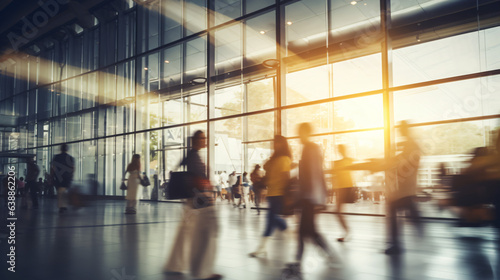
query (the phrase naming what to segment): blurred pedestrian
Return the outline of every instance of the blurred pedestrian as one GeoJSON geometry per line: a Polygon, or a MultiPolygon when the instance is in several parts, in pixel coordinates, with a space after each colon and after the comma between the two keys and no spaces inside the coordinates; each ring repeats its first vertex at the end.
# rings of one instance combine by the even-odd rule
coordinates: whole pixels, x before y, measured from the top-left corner
{"type": "Polygon", "coordinates": [[[341,170],[334,172],[336,167],[343,168],[341,167],[349,166],[353,164],[354,160],[347,155],[346,146],[340,143],[337,148],[342,158],[334,162],[333,168],[336,181],[334,188],[336,192],[336,204],[337,216],[341,225],[344,230],[344,235],[336,240],[342,242],[346,241],[349,235],[349,229],[344,216],[342,213],[344,204],[351,202],[354,190],[352,178],[351,171],[347,170],[341,170]]]}
{"type": "Polygon", "coordinates": [[[125,214],[136,214],[137,210],[136,208],[139,194],[140,174],[141,167],[140,156],[139,154],[134,154],[131,161],[128,165],[126,171],[128,175],[127,183],[126,206],[125,214]]]}
{"type": "Polygon", "coordinates": [[[181,164],[187,167],[187,171],[193,176],[192,179],[195,184],[194,192],[195,196],[187,200],[184,206],[184,213],[178,228],[177,234],[174,241],[172,250],[165,266],[165,272],[168,274],[179,274],[183,272],[189,262],[191,274],[196,279],[214,280],[221,279],[221,275],[213,273],[213,269],[217,245],[216,244],[216,239],[218,232],[218,223],[217,218],[213,204],[212,187],[206,174],[206,167],[200,156],[199,151],[206,147],[206,137],[203,131],[199,130],[194,133],[192,140],[192,148],[184,159],[181,164]]]}
{"type": "Polygon", "coordinates": [[[321,234],[318,233],[315,222],[315,207],[325,205],[327,193],[325,178],[323,171],[323,155],[320,147],[314,143],[310,141],[309,137],[312,133],[312,126],[308,123],[301,123],[298,129],[300,140],[303,145],[302,154],[299,166],[299,181],[300,187],[299,192],[301,213],[298,240],[298,249],[296,257],[295,270],[300,272],[300,268],[303,254],[305,238],[309,238],[312,241],[324,251],[332,263],[334,255],[332,251],[321,234]]]}
{"type": "Polygon", "coordinates": [[[250,182],[248,178],[248,174],[245,170],[243,174],[242,173],[241,196],[241,200],[243,204],[243,207],[246,208],[246,206],[249,202],[250,184],[250,182]]]}
{"type": "Polygon", "coordinates": [[[388,210],[391,246],[384,252],[387,254],[398,254],[402,252],[400,241],[400,232],[399,225],[397,221],[397,212],[404,210],[409,214],[410,220],[416,227],[421,236],[423,233],[423,228],[416,202],[418,168],[420,163],[421,151],[418,145],[411,136],[408,123],[405,121],[401,121],[399,128],[400,135],[406,140],[397,144],[402,148],[401,153],[390,159],[387,163],[384,169],[388,170],[393,182],[389,184],[387,192],[388,210]]]}
{"type": "Polygon", "coordinates": [[[257,164],[251,174],[250,177],[254,194],[255,203],[257,210],[259,216],[260,214],[260,206],[262,195],[263,190],[266,188],[263,178],[261,167],[259,164],[257,164]]]}
{"type": "Polygon", "coordinates": [[[238,179],[236,175],[236,171],[234,171],[228,175],[228,193],[230,201],[232,202],[234,207],[236,207],[235,200],[234,186],[238,181],[238,179]]]}
{"type": "Polygon", "coordinates": [[[65,143],[60,146],[61,153],[54,156],[53,160],[52,160],[50,177],[54,186],[57,191],[58,201],[59,213],[63,213],[67,211],[68,201],[68,190],[71,186],[73,178],[75,164],[74,158],[68,154],[69,146],[65,143]]]}
{"type": "Polygon", "coordinates": [[[17,188],[17,196],[23,198],[25,193],[25,184],[24,177],[20,177],[18,181],[17,188]]]}
{"type": "Polygon", "coordinates": [[[287,140],[283,136],[277,135],[274,138],[274,151],[270,159],[265,163],[264,168],[266,172],[268,192],[267,198],[269,205],[269,209],[266,224],[266,228],[261,239],[256,251],[249,254],[250,257],[256,257],[266,253],[265,249],[267,241],[272,234],[275,228],[277,228],[283,231],[287,229],[286,221],[279,216],[283,206],[283,198],[285,188],[290,178],[290,172],[292,164],[292,157],[287,140]]]}
{"type": "Polygon", "coordinates": [[[32,205],[33,209],[38,209],[38,193],[39,189],[37,181],[36,181],[40,172],[40,170],[33,158],[28,158],[27,161],[27,166],[26,187],[26,191],[29,192],[32,201],[32,205]]]}

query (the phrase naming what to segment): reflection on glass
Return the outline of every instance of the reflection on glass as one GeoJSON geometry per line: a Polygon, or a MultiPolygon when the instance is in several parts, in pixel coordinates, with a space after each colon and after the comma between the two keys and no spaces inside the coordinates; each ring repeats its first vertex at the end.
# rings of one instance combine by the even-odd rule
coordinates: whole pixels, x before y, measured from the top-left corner
{"type": "Polygon", "coordinates": [[[262,114],[247,116],[247,128],[248,132],[247,133],[248,137],[247,141],[268,140],[273,139],[274,135],[274,112],[269,112],[271,113],[266,113],[262,114]]]}
{"type": "Polygon", "coordinates": [[[247,105],[247,111],[249,112],[253,111],[266,109],[274,107],[274,84],[273,79],[266,79],[258,81],[251,82],[246,85],[247,89],[247,99],[246,97],[247,105]]]}
{"type": "Polygon", "coordinates": [[[188,36],[203,30],[207,28],[206,23],[207,10],[206,7],[206,0],[184,0],[184,6],[185,10],[184,27],[185,32],[184,36],[188,36]]]}
{"type": "Polygon", "coordinates": [[[207,96],[206,92],[201,94],[197,94],[188,96],[184,98],[184,102],[185,122],[191,122],[203,120],[207,120],[207,96]]]}
{"type": "Polygon", "coordinates": [[[216,0],[214,1],[215,9],[215,24],[217,25],[223,23],[241,16],[241,4],[242,0],[216,0]]]}
{"type": "Polygon", "coordinates": [[[442,39],[393,50],[393,78],[394,86],[409,84],[473,73],[481,71],[480,59],[479,36],[478,32],[473,32],[442,39]]]}
{"type": "Polygon", "coordinates": [[[245,67],[253,65],[259,64],[268,59],[276,58],[276,31],[275,18],[276,20],[275,11],[247,20],[245,24],[246,33],[245,44],[245,52],[244,65],[245,67]]]}
{"type": "Polygon", "coordinates": [[[352,129],[359,129],[383,127],[383,103],[382,94],[364,97],[334,102],[333,108],[335,116],[333,116],[333,127],[335,131],[338,131],[352,129]]]}
{"type": "Polygon", "coordinates": [[[244,160],[243,151],[243,118],[233,118],[231,119],[223,120],[215,122],[215,167],[214,171],[221,171],[225,170],[228,174],[233,171],[240,172],[243,167],[243,158],[244,160]]]}
{"type": "Polygon", "coordinates": [[[500,97],[497,93],[500,88],[500,76],[485,77],[487,78],[472,79],[407,90],[394,93],[394,116],[396,121],[409,119],[416,123],[423,122],[457,119],[487,115],[491,115],[500,113],[500,97]]]}
{"type": "Polygon", "coordinates": [[[287,56],[292,56],[314,48],[326,46],[326,33],[327,29],[326,18],[326,0],[305,0],[290,4],[285,7],[286,26],[287,44],[287,56]]]}
{"type": "Polygon", "coordinates": [[[182,13],[179,11],[182,11],[182,0],[162,0],[162,12],[163,20],[162,24],[163,34],[163,43],[167,44],[176,40],[180,39],[182,36],[182,13]]]}
{"type": "Polygon", "coordinates": [[[215,117],[219,117],[233,115],[242,113],[243,107],[243,100],[242,85],[237,85],[239,86],[235,86],[216,90],[214,98],[215,102],[215,117]]]}
{"type": "Polygon", "coordinates": [[[333,94],[335,96],[340,96],[374,90],[381,89],[382,87],[382,62],[381,53],[365,56],[343,61],[332,64],[332,72],[333,94]]]}
{"type": "Polygon", "coordinates": [[[293,104],[322,99],[330,97],[329,90],[329,75],[330,71],[329,66],[326,65],[295,72],[286,74],[286,85],[287,89],[286,94],[286,105],[293,104]]]}
{"type": "Polygon", "coordinates": [[[271,5],[275,3],[275,0],[254,0],[248,1],[249,0],[245,1],[246,7],[245,12],[248,13],[246,14],[251,13],[260,9],[271,5]]]}
{"type": "Polygon", "coordinates": [[[314,127],[314,133],[323,133],[330,132],[332,128],[333,113],[332,112],[332,104],[330,103],[323,104],[313,105],[302,107],[285,110],[282,113],[282,118],[286,125],[285,129],[283,130],[283,134],[288,137],[297,136],[297,125],[303,122],[310,122],[314,127]]]}
{"type": "Polygon", "coordinates": [[[216,75],[227,73],[231,71],[241,69],[242,50],[241,37],[241,24],[237,24],[215,31],[215,65],[216,75]]]}
{"type": "Polygon", "coordinates": [[[204,36],[189,41],[185,43],[184,66],[184,83],[186,83],[197,77],[206,77],[206,61],[207,63],[206,54],[206,37],[204,36]]]}

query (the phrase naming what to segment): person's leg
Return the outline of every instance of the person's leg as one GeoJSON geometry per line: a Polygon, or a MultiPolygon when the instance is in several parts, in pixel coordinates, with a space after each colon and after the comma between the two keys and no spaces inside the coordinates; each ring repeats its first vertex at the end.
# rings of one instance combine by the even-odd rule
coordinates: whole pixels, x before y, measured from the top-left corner
{"type": "Polygon", "coordinates": [[[304,246],[304,237],[305,237],[303,232],[301,228],[299,231],[298,238],[298,247],[296,256],[296,260],[297,262],[301,262],[303,256],[304,246]]]}
{"type": "Polygon", "coordinates": [[[181,272],[186,269],[186,265],[188,261],[188,255],[186,249],[189,248],[190,242],[194,239],[192,238],[193,232],[193,225],[197,223],[197,212],[193,209],[185,205],[183,208],[183,213],[177,231],[170,254],[164,267],[165,272],[181,272]]]}
{"type": "Polygon", "coordinates": [[[268,197],[269,210],[268,211],[266,228],[264,234],[266,237],[271,235],[276,225],[276,219],[277,213],[276,204],[277,202],[276,197],[268,197]]]}
{"type": "Polygon", "coordinates": [[[32,205],[33,209],[37,209],[38,207],[37,191],[37,186],[36,182],[31,181],[26,183],[26,190],[29,191],[30,196],[32,201],[32,205]]]}
{"type": "Polygon", "coordinates": [[[260,207],[261,195],[260,191],[255,191],[255,203],[257,210],[257,211],[260,216],[260,207]]]}
{"type": "Polygon", "coordinates": [[[58,206],[61,212],[67,209],[67,203],[68,205],[67,196],[67,188],[63,187],[59,187],[57,188],[58,206]]]}
{"type": "Polygon", "coordinates": [[[263,235],[257,248],[257,250],[249,254],[250,257],[256,257],[260,254],[265,253],[265,246],[274,229],[276,226],[276,220],[275,216],[277,216],[276,207],[276,197],[268,197],[269,208],[266,220],[266,227],[263,235]]]}
{"type": "Polygon", "coordinates": [[[398,210],[401,206],[402,201],[400,200],[396,200],[388,203],[388,225],[390,237],[390,241],[391,245],[386,251],[385,253],[388,254],[393,254],[398,253],[400,252],[399,231],[397,221],[397,214],[398,210]]]}
{"type": "Polygon", "coordinates": [[[343,209],[345,198],[345,192],[338,188],[336,196],[337,212],[337,216],[341,225],[344,230],[344,236],[337,239],[340,242],[344,242],[346,239],[349,233],[349,229],[345,220],[345,218],[343,214],[343,209]]]}
{"type": "Polygon", "coordinates": [[[307,201],[305,200],[300,201],[301,212],[299,224],[298,243],[298,248],[296,257],[296,261],[300,263],[302,259],[303,255],[304,247],[304,239],[309,236],[310,231],[309,224],[310,224],[307,201]]]}
{"type": "Polygon", "coordinates": [[[213,269],[217,245],[218,224],[214,207],[208,207],[206,208],[198,209],[199,213],[198,222],[194,225],[192,239],[190,262],[190,268],[192,276],[196,279],[205,279],[213,276],[213,269]]]}
{"type": "Polygon", "coordinates": [[[244,187],[243,186],[242,197],[244,208],[246,208],[247,203],[248,205],[249,195],[249,187],[244,187]]]}
{"type": "Polygon", "coordinates": [[[424,236],[423,235],[423,226],[417,204],[415,200],[415,197],[407,197],[406,200],[407,198],[406,204],[409,211],[409,216],[412,223],[413,223],[417,230],[420,237],[424,236]]]}

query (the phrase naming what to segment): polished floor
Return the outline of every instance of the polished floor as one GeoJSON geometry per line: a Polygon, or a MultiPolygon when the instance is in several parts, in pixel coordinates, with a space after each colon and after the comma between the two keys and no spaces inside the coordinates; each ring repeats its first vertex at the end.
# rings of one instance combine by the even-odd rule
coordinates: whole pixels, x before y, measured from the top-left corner
{"type": "MultiPolygon", "coordinates": [[[[27,209],[17,209],[16,248],[16,273],[7,272],[6,260],[7,248],[5,229],[2,229],[0,246],[2,267],[0,279],[49,280],[138,280],[190,279],[189,275],[177,276],[163,275],[162,269],[172,244],[181,211],[181,203],[140,202],[137,215],[123,215],[124,201],[95,201],[83,208],[69,211],[62,215],[58,214],[55,199],[43,199],[39,210],[27,209]]],[[[500,279],[500,258],[495,231],[490,227],[472,228],[455,227],[453,221],[427,220],[425,228],[426,236],[423,240],[416,236],[416,231],[403,218],[405,253],[399,256],[388,256],[382,253],[386,246],[385,217],[352,215],[347,217],[353,233],[352,239],[341,244],[335,240],[342,234],[336,217],[331,214],[319,214],[317,225],[341,260],[341,265],[333,267],[328,265],[318,249],[312,245],[307,244],[302,267],[302,279],[349,279],[358,280],[399,279],[500,279]]],[[[246,255],[256,247],[265,224],[265,211],[260,216],[252,209],[235,209],[224,202],[216,205],[219,216],[220,231],[216,261],[215,272],[224,275],[224,279],[247,280],[285,279],[290,280],[300,279],[282,269],[292,260],[296,249],[296,218],[287,218],[291,229],[287,234],[276,233],[269,242],[267,256],[260,258],[250,258],[246,255]]],[[[1,219],[5,221],[5,212],[1,219]]]]}

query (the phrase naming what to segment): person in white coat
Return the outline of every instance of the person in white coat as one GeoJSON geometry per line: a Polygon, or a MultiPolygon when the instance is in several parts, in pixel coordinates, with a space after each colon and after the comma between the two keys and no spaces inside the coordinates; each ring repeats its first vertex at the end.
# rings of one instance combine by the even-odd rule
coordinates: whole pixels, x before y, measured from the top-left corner
{"type": "Polygon", "coordinates": [[[140,159],[140,154],[134,154],[131,161],[128,165],[126,171],[128,174],[127,186],[126,203],[126,207],[125,214],[136,214],[136,209],[138,198],[139,193],[140,173],[141,166],[140,159]]]}

